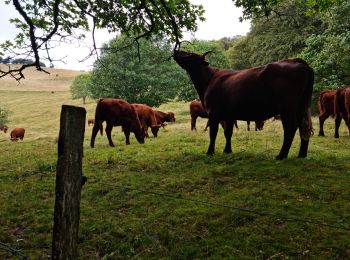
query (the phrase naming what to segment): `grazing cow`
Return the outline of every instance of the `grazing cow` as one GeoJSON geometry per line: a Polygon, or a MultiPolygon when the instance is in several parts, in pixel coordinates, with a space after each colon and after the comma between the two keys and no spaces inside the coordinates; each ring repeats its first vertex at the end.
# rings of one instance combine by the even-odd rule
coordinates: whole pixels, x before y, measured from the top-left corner
{"type": "Polygon", "coordinates": [[[166,125],[165,122],[175,122],[175,116],[173,112],[168,112],[166,113],[158,110],[154,110],[157,122],[157,124],[162,126],[164,129],[166,125]]]}
{"type": "Polygon", "coordinates": [[[317,105],[319,113],[319,136],[325,136],[324,132],[324,128],[323,128],[325,120],[330,116],[333,117],[335,116],[334,111],[334,100],[336,92],[336,90],[323,90],[322,92],[321,90],[317,103],[317,105]]]}
{"type": "Polygon", "coordinates": [[[0,131],[3,131],[5,134],[7,132],[8,128],[6,125],[0,125],[0,131]]]}
{"type": "Polygon", "coordinates": [[[146,137],[148,137],[148,127],[150,127],[153,135],[155,137],[157,137],[157,134],[161,125],[158,125],[155,113],[152,108],[147,105],[143,104],[132,104],[134,107],[137,113],[143,130],[146,137]]]}
{"type": "Polygon", "coordinates": [[[335,138],[339,138],[339,131],[340,123],[343,118],[348,128],[350,135],[350,86],[348,86],[337,90],[335,94],[334,103],[335,124],[335,138]]]}
{"type": "Polygon", "coordinates": [[[224,133],[226,140],[225,153],[232,153],[231,141],[234,120],[255,121],[264,121],[280,113],[284,131],[284,138],[282,147],[276,159],[280,160],[287,157],[297,129],[299,128],[301,143],[298,157],[307,157],[309,139],[312,134],[311,112],[310,108],[314,77],[314,72],[303,59],[294,59],[275,62],[259,67],[238,71],[233,71],[211,67],[205,59],[207,52],[202,55],[175,50],[173,54],[174,59],[181,67],[187,71],[209,116],[210,124],[210,142],[207,154],[212,155],[215,149],[215,142],[218,130],[219,121],[225,121],[225,128],[224,133]]]}
{"type": "Polygon", "coordinates": [[[23,128],[15,128],[11,131],[10,136],[10,140],[13,141],[18,141],[18,139],[23,140],[25,132],[25,129],[23,128]]]}
{"type": "Polygon", "coordinates": [[[121,99],[103,98],[98,101],[96,108],[95,115],[95,123],[92,130],[92,135],[90,145],[93,149],[96,136],[98,131],[100,130],[102,136],[103,128],[102,123],[106,120],[106,133],[110,146],[114,147],[111,137],[111,133],[113,126],[122,126],[122,129],[126,138],[126,144],[130,144],[129,135],[130,137],[130,131],[134,133],[136,138],[139,143],[144,143],[144,134],[137,114],[135,109],[132,105],[125,101],[121,99]]]}
{"type": "MultiPolygon", "coordinates": [[[[255,131],[256,131],[260,130],[259,131],[263,130],[264,122],[265,121],[255,121],[255,131]]],[[[250,121],[247,121],[247,130],[250,131],[250,121]]]]}
{"type": "Polygon", "coordinates": [[[88,120],[88,126],[94,125],[95,121],[95,119],[91,118],[89,119],[88,120]]]}

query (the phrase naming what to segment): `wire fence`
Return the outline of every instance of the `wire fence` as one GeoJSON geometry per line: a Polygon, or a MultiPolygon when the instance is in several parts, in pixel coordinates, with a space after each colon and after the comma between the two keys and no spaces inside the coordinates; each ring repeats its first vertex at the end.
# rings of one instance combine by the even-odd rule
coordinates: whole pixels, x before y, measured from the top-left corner
{"type": "MultiPolygon", "coordinates": [[[[174,195],[175,194],[170,194],[164,191],[152,191],[144,189],[134,188],[129,186],[125,186],[111,183],[103,183],[103,185],[120,189],[128,191],[135,191],[140,193],[152,195],[168,199],[179,200],[190,203],[195,203],[204,205],[212,207],[228,209],[247,213],[255,215],[264,216],[269,216],[277,220],[282,220],[288,222],[299,222],[314,225],[321,227],[325,227],[334,229],[338,229],[346,231],[350,231],[350,227],[346,226],[333,224],[329,224],[324,221],[320,221],[309,219],[304,218],[292,217],[280,214],[273,213],[256,209],[245,208],[233,206],[234,205],[216,203],[208,201],[188,198],[184,197],[180,194],[174,195]]],[[[91,181],[90,177],[87,182],[91,181]]],[[[94,180],[98,183],[98,180],[94,180]]]]}

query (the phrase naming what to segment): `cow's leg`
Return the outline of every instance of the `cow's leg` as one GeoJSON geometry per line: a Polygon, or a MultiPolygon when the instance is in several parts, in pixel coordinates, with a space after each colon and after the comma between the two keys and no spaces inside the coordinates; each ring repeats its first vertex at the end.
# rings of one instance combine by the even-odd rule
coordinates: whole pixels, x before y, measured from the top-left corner
{"type": "Polygon", "coordinates": [[[250,121],[247,121],[247,131],[250,131],[250,121]]]}
{"type": "Polygon", "coordinates": [[[240,129],[238,127],[237,120],[234,120],[234,125],[236,129],[240,129]]]}
{"type": "Polygon", "coordinates": [[[335,117],[335,132],[334,136],[335,138],[339,138],[339,129],[341,122],[342,118],[341,115],[337,114],[335,117]]]}
{"type": "Polygon", "coordinates": [[[92,134],[90,144],[91,148],[94,148],[95,139],[97,134],[100,129],[99,128],[99,123],[95,124],[94,124],[92,131],[92,134]]]}
{"type": "Polygon", "coordinates": [[[106,133],[109,143],[110,146],[113,147],[114,147],[114,145],[111,138],[111,134],[113,126],[113,124],[107,122],[106,129],[105,128],[106,133]]]}
{"type": "Polygon", "coordinates": [[[215,150],[215,143],[218,130],[218,128],[219,122],[216,120],[210,120],[210,131],[209,129],[210,137],[210,143],[207,151],[207,155],[213,155],[215,150]]]}
{"type": "Polygon", "coordinates": [[[320,114],[319,119],[319,134],[317,135],[321,136],[325,136],[324,131],[324,126],[323,128],[325,120],[329,117],[329,114],[326,112],[322,112],[324,113],[320,114]]]}
{"type": "Polygon", "coordinates": [[[289,151],[295,135],[298,125],[296,118],[293,114],[292,116],[282,116],[281,120],[282,120],[283,127],[284,131],[284,135],[283,144],[279,154],[276,158],[277,160],[281,160],[287,158],[289,151]]]}
{"type": "Polygon", "coordinates": [[[197,117],[195,116],[191,116],[191,128],[192,132],[194,130],[196,130],[196,121],[197,117]]]}
{"type": "Polygon", "coordinates": [[[224,153],[232,153],[231,141],[233,130],[233,128],[234,122],[229,121],[225,121],[224,136],[225,134],[226,143],[224,151],[224,153]]]}
{"type": "Polygon", "coordinates": [[[130,143],[130,134],[131,130],[130,127],[126,127],[122,126],[123,131],[126,139],[126,145],[129,145],[130,143]]]}

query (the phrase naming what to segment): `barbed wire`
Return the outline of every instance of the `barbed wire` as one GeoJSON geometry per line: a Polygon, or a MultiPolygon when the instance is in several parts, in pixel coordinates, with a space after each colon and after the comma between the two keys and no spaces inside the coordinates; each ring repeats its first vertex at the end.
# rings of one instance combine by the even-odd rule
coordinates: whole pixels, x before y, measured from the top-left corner
{"type": "MultiPolygon", "coordinates": [[[[208,201],[201,200],[188,198],[183,197],[181,194],[175,195],[170,194],[163,191],[153,191],[125,186],[109,183],[103,183],[103,185],[115,187],[126,190],[132,191],[136,191],[142,193],[153,195],[161,197],[165,197],[170,198],[176,200],[180,200],[188,202],[201,204],[204,205],[211,206],[219,208],[224,208],[239,211],[261,216],[269,216],[273,217],[278,220],[282,220],[288,222],[300,222],[314,225],[322,227],[326,227],[335,229],[339,229],[347,231],[350,231],[350,228],[345,226],[330,224],[323,222],[307,219],[302,218],[290,217],[279,214],[264,211],[260,211],[255,209],[243,208],[234,206],[227,204],[223,204],[215,203],[208,201]]],[[[91,182],[91,178],[88,178],[88,183],[91,182]]],[[[95,183],[99,183],[97,179],[95,183]]]]}
{"type": "Polygon", "coordinates": [[[8,244],[1,242],[0,243],[0,250],[2,250],[10,254],[12,255],[10,256],[15,256],[19,258],[17,259],[25,260],[29,260],[29,257],[28,257],[18,250],[19,249],[14,248],[8,244]]]}

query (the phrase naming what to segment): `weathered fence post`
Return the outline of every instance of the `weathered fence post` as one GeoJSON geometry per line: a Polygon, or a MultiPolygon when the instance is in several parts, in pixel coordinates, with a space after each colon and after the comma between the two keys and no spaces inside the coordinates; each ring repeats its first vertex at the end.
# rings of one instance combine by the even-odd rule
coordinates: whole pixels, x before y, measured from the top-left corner
{"type": "Polygon", "coordinates": [[[77,259],[77,245],[79,225],[80,209],[80,193],[83,182],[82,169],[83,145],[85,127],[86,113],[85,108],[63,105],[61,110],[60,127],[58,146],[58,157],[56,173],[55,203],[54,214],[53,240],[52,243],[52,259],[77,259]]]}

